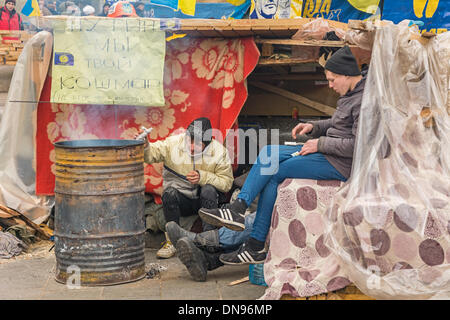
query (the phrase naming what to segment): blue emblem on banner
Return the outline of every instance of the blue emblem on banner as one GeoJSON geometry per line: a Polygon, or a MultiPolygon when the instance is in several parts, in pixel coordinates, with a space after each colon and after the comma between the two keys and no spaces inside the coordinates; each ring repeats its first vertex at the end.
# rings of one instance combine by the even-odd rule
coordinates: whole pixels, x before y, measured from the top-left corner
{"type": "Polygon", "coordinates": [[[73,55],[69,53],[57,52],[56,54],[55,52],[54,64],[57,65],[62,65],[73,66],[74,64],[74,57],[73,55]]]}

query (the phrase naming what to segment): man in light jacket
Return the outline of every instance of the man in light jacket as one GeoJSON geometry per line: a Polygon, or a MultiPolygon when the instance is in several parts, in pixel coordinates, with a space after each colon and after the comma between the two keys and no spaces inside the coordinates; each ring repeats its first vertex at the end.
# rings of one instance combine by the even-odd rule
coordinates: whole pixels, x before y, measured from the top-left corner
{"type": "MultiPolygon", "coordinates": [[[[197,118],[189,125],[185,133],[168,137],[164,140],[147,144],[144,153],[144,162],[149,163],[164,162],[163,177],[163,192],[162,197],[164,217],[167,223],[172,221],[178,224],[180,216],[187,216],[197,214],[199,207],[212,208],[217,208],[219,203],[219,197],[230,190],[234,179],[230,160],[227,149],[219,142],[212,138],[212,127],[208,118],[197,118]]],[[[166,232],[166,241],[162,248],[156,253],[159,258],[170,258],[177,252],[166,232]]],[[[203,229],[206,230],[212,227],[204,224],[203,229]]]]}

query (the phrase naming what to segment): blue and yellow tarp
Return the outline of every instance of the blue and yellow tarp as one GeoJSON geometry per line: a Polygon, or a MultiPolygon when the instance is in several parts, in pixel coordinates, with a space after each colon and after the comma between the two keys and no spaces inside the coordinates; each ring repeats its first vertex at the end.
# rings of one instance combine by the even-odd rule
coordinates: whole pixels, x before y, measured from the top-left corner
{"type": "Polygon", "coordinates": [[[382,14],[383,19],[389,20],[398,23],[405,19],[417,21],[421,21],[425,24],[419,28],[423,31],[427,31],[435,33],[441,33],[450,30],[450,0],[398,0],[394,1],[384,1],[383,16],[382,14]]]}
{"type": "Polygon", "coordinates": [[[303,0],[303,9],[302,16],[306,18],[316,18],[320,17],[326,19],[344,22],[348,22],[348,20],[364,20],[376,15],[381,16],[380,0],[303,0]]]}
{"type": "Polygon", "coordinates": [[[173,18],[186,19],[190,18],[207,19],[242,19],[250,6],[250,0],[229,0],[226,2],[199,2],[188,0],[151,0],[150,2],[145,4],[145,11],[149,12],[149,17],[160,18],[173,18]]]}
{"type": "Polygon", "coordinates": [[[250,18],[267,19],[296,18],[302,17],[309,18],[321,18],[345,22],[351,19],[362,20],[375,16],[381,17],[380,0],[252,0],[250,12],[250,18]]]}

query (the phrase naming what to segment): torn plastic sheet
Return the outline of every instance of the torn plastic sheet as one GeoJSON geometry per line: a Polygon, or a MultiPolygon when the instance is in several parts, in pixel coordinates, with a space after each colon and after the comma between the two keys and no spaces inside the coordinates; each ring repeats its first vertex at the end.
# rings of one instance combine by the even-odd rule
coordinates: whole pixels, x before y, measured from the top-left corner
{"type": "Polygon", "coordinates": [[[16,64],[12,78],[5,107],[0,126],[0,203],[12,208],[24,214],[38,225],[49,216],[53,198],[37,196],[35,194],[35,134],[36,126],[35,119],[39,98],[48,70],[52,52],[53,38],[50,32],[43,31],[38,33],[27,42],[16,64]]]}
{"type": "Polygon", "coordinates": [[[378,299],[407,299],[450,298],[450,119],[449,112],[450,32],[438,35],[424,44],[417,40],[420,35],[417,27],[409,28],[407,21],[397,25],[390,24],[377,30],[362,104],[353,163],[352,176],[349,181],[336,195],[328,213],[329,230],[326,243],[341,260],[341,267],[345,268],[350,278],[365,294],[378,299]]]}

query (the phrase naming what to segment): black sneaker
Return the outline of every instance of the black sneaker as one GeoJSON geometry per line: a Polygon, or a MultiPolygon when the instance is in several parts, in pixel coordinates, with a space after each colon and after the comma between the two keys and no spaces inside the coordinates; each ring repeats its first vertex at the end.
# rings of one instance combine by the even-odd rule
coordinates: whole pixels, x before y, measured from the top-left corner
{"type": "Polygon", "coordinates": [[[264,248],[259,251],[255,251],[250,248],[247,243],[244,243],[240,248],[233,252],[227,253],[220,255],[219,259],[222,263],[230,265],[260,264],[264,262],[266,258],[267,254],[264,248]]]}
{"type": "Polygon", "coordinates": [[[192,240],[191,240],[186,237],[182,237],[176,244],[177,256],[182,263],[184,264],[192,278],[196,281],[206,281],[207,271],[207,261],[203,253],[200,249],[196,247],[192,240]]]}
{"type": "Polygon", "coordinates": [[[210,209],[202,208],[197,212],[203,221],[212,225],[220,227],[223,226],[235,231],[243,231],[245,228],[245,220],[244,216],[247,208],[247,205],[244,200],[238,199],[231,204],[226,204],[220,208],[210,209]]]}

